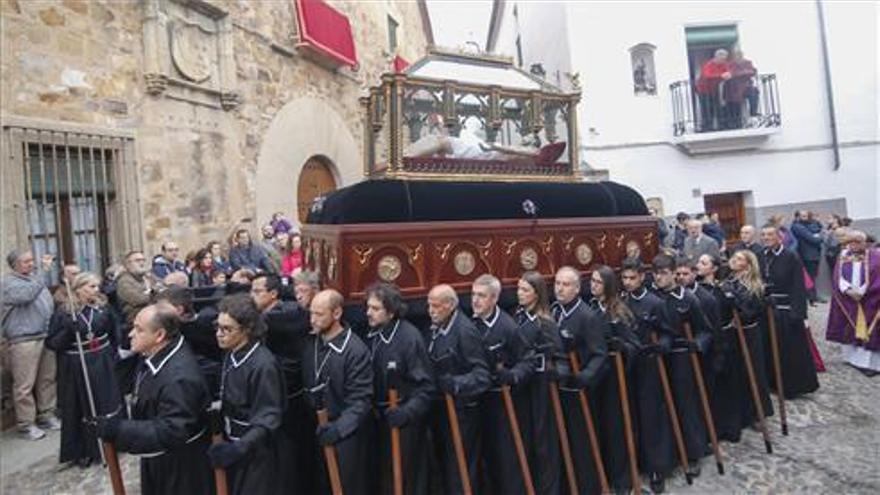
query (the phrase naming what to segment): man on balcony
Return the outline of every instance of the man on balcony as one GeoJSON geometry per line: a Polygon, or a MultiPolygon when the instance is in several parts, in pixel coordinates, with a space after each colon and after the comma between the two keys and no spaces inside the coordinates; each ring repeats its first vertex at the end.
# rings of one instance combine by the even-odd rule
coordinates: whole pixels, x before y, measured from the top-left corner
{"type": "Polygon", "coordinates": [[[721,127],[723,119],[723,107],[719,92],[719,88],[722,82],[732,78],[728,61],[728,52],[724,49],[719,49],[715,51],[714,57],[703,64],[696,82],[696,90],[699,100],[701,120],[698,126],[698,132],[705,132],[717,130],[721,127]]]}
{"type": "Polygon", "coordinates": [[[731,75],[731,79],[725,83],[723,93],[726,111],[726,115],[724,129],[737,129],[743,127],[742,112],[743,103],[748,99],[749,107],[749,117],[757,117],[757,104],[758,92],[753,79],[757,72],[752,62],[744,57],[742,51],[738,48],[734,48],[729,65],[729,71],[731,75]]]}

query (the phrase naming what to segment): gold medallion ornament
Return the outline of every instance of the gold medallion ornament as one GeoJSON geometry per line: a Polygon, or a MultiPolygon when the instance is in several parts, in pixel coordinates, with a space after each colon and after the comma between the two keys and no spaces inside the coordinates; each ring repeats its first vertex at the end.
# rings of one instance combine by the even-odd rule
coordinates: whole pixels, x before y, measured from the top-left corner
{"type": "Polygon", "coordinates": [[[577,246],[575,251],[578,262],[582,265],[586,266],[592,261],[593,255],[591,248],[585,243],[582,243],[577,246]]]}
{"type": "Polygon", "coordinates": [[[532,270],[536,268],[538,264],[538,254],[534,249],[530,247],[525,247],[520,253],[520,258],[521,266],[526,270],[532,270]]]}
{"type": "Polygon", "coordinates": [[[400,276],[401,272],[401,263],[400,259],[392,255],[386,255],[380,259],[377,265],[377,274],[384,282],[392,282],[400,276]]]}
{"type": "Polygon", "coordinates": [[[474,256],[470,251],[464,250],[456,254],[453,261],[454,267],[456,271],[459,275],[466,276],[473,272],[475,265],[475,260],[474,256]]]}

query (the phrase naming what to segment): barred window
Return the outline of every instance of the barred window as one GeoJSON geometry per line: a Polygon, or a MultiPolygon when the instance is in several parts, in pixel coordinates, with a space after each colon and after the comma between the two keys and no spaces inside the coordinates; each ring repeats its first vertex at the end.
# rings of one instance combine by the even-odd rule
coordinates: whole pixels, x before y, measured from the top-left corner
{"type": "Polygon", "coordinates": [[[12,213],[4,213],[4,221],[12,220],[15,227],[12,239],[5,239],[6,248],[28,245],[38,259],[44,254],[52,254],[58,260],[51,275],[52,282],[57,282],[59,269],[63,263],[75,263],[84,270],[100,273],[120,257],[124,251],[141,246],[141,217],[139,209],[133,138],[124,134],[99,132],[78,132],[60,124],[56,126],[15,125],[4,123],[3,133],[8,152],[3,154],[4,195],[11,199],[12,213]]]}

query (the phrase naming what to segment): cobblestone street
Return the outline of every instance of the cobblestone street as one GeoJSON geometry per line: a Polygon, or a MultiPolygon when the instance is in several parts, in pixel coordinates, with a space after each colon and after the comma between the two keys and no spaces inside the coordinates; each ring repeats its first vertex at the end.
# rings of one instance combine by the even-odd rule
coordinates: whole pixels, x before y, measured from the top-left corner
{"type": "MultiPolygon", "coordinates": [[[[826,373],[820,374],[821,389],[809,398],[787,402],[790,436],[782,438],[777,416],[770,420],[774,451],[773,455],[766,455],[760,433],[751,430],[744,432],[743,441],[738,444],[721,444],[725,459],[726,475],[718,476],[710,457],[703,461],[703,473],[691,486],[687,486],[682,476],[677,476],[666,485],[669,493],[695,494],[700,493],[792,493],[867,494],[880,493],[880,470],[876,467],[880,453],[880,377],[871,379],[842,363],[839,348],[824,341],[824,331],[827,303],[811,310],[811,327],[828,369],[826,373]]],[[[110,493],[109,483],[103,470],[95,467],[85,470],[74,468],[59,470],[54,450],[57,443],[57,435],[40,442],[42,451],[29,466],[15,461],[19,451],[7,432],[2,445],[2,494],[89,494],[110,493]]],[[[122,462],[128,494],[139,494],[137,460],[125,455],[122,462]]]]}

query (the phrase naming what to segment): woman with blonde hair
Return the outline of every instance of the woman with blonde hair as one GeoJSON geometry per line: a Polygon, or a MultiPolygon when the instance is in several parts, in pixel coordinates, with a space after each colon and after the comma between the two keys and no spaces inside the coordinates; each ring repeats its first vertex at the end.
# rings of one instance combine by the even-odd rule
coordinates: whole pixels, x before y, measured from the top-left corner
{"type": "Polygon", "coordinates": [[[93,273],[86,272],[77,275],[67,287],[61,289],[68,291],[67,303],[58,307],[52,319],[46,345],[57,353],[58,367],[58,399],[62,422],[60,449],[60,463],[73,463],[85,467],[101,458],[94,426],[94,415],[106,417],[114,416],[122,412],[121,393],[114,374],[114,366],[117,354],[117,321],[108,307],[106,298],[100,291],[101,278],[93,273]],[[86,386],[84,368],[87,373],[90,387],[86,386]]]}
{"type": "Polygon", "coordinates": [[[734,311],[738,314],[749,350],[765,415],[772,416],[772,405],[769,398],[769,386],[764,347],[764,336],[767,332],[764,301],[764,287],[757,258],[750,250],[740,250],[733,254],[729,260],[730,276],[720,284],[722,329],[720,333],[718,351],[723,353],[721,369],[717,372],[712,407],[719,439],[736,442],[740,440],[742,429],[753,424],[757,418],[749,387],[744,354],[740,345],[734,320],[734,311]]]}

